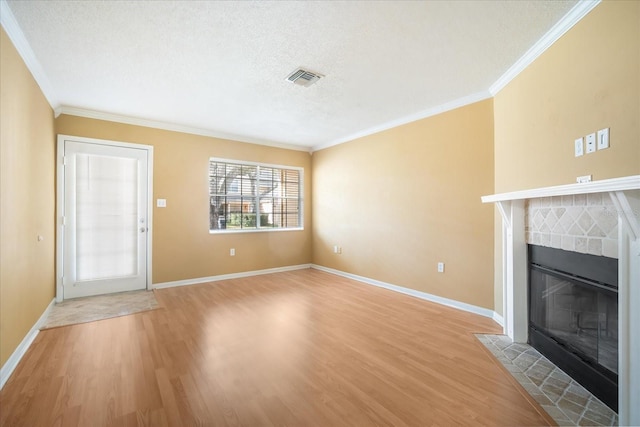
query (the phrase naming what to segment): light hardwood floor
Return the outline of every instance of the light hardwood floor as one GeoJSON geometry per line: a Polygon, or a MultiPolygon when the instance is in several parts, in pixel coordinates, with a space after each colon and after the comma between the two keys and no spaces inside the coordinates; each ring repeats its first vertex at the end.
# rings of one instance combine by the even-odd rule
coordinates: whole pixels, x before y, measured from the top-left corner
{"type": "Polygon", "coordinates": [[[0,394],[0,424],[30,426],[68,425],[73,426],[160,426],[225,425],[352,426],[548,425],[552,422],[474,337],[472,333],[500,333],[499,327],[491,320],[315,270],[304,270],[156,291],[161,309],[112,319],[42,331],[0,394]]]}

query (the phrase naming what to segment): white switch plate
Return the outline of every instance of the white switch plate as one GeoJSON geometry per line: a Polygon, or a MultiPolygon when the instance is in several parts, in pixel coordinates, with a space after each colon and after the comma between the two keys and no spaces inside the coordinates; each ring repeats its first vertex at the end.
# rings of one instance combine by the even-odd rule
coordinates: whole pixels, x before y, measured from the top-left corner
{"type": "Polygon", "coordinates": [[[157,207],[162,208],[166,207],[167,206],[166,201],[166,199],[157,199],[157,207]]]}
{"type": "Polygon", "coordinates": [[[597,132],[597,149],[600,150],[604,149],[609,148],[609,128],[604,128],[606,129],[602,129],[597,132]]]}
{"type": "Polygon", "coordinates": [[[575,157],[583,156],[584,152],[583,137],[579,137],[581,138],[575,140],[575,157]]]}
{"type": "Polygon", "coordinates": [[[592,153],[596,151],[596,135],[597,134],[593,133],[586,136],[586,153],[592,153]]]}
{"type": "Polygon", "coordinates": [[[444,271],[444,263],[442,262],[438,262],[437,266],[437,270],[439,273],[443,273],[444,271]]]}
{"type": "Polygon", "coordinates": [[[235,248],[231,248],[230,251],[230,256],[235,256],[235,248]]]}

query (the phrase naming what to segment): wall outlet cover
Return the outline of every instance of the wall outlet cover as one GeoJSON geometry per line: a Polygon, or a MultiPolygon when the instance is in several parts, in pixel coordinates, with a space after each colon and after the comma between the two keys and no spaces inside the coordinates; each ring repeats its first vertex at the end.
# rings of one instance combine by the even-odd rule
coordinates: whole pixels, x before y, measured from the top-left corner
{"type": "Polygon", "coordinates": [[[586,136],[586,153],[592,153],[596,151],[596,135],[597,134],[593,133],[586,136]]]}
{"type": "Polygon", "coordinates": [[[584,150],[583,137],[576,139],[574,143],[575,148],[574,149],[575,153],[575,157],[578,157],[583,155],[584,154],[584,150]]]}

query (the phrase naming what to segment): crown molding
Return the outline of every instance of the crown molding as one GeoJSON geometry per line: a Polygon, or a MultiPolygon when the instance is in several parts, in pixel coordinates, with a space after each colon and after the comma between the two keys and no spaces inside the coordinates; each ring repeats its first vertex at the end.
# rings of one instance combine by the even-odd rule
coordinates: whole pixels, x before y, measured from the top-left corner
{"type": "Polygon", "coordinates": [[[443,113],[448,111],[484,100],[493,97],[488,91],[483,91],[471,95],[456,99],[452,101],[394,120],[361,131],[326,143],[317,145],[312,147],[312,152],[324,149],[377,133],[403,125],[443,113]]]}
{"type": "Polygon", "coordinates": [[[197,135],[253,144],[298,151],[309,152],[309,147],[266,140],[227,133],[201,128],[154,120],[128,116],[75,107],[61,106],[55,110],[56,118],[61,114],[120,123],[153,128],[184,133],[197,135]]]}
{"type": "Polygon", "coordinates": [[[310,147],[265,140],[161,121],[145,119],[85,109],[60,105],[52,86],[18,24],[6,0],[0,0],[0,22],[39,86],[48,102],[57,116],[64,114],[179,132],[292,150],[312,153],[316,151],[334,146],[445,112],[470,104],[490,98],[495,95],[571,28],[599,4],[602,0],[581,0],[533,46],[514,64],[487,90],[467,96],[394,120],[324,143],[310,147]]]}
{"type": "Polygon", "coordinates": [[[6,0],[0,0],[0,23],[4,29],[35,80],[52,109],[58,108],[59,103],[53,87],[36,57],[9,6],[6,0]]]}
{"type": "Polygon", "coordinates": [[[562,36],[599,4],[602,0],[581,0],[559,21],[515,63],[488,89],[493,97],[501,90],[562,36]]]}

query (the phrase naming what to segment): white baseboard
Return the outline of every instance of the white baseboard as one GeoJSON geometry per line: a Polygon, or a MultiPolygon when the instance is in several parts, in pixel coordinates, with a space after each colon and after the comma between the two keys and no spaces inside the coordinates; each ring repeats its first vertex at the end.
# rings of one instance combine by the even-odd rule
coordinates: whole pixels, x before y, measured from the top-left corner
{"type": "Polygon", "coordinates": [[[23,357],[38,334],[41,326],[43,325],[50,311],[55,303],[55,297],[50,303],[13,353],[6,362],[0,369],[0,390],[2,389],[22,358],[23,357]]]}
{"type": "Polygon", "coordinates": [[[302,264],[300,265],[290,266],[259,270],[227,274],[207,277],[190,279],[153,284],[152,289],[158,289],[199,284],[210,282],[255,276],[260,275],[291,271],[311,268],[311,264],[302,264]]]}
{"type": "Polygon", "coordinates": [[[495,312],[489,309],[446,298],[416,290],[395,285],[369,278],[318,265],[312,263],[311,268],[316,269],[358,281],[415,297],[464,311],[469,312],[493,319],[497,321],[496,316],[498,316],[495,312]]]}
{"type": "Polygon", "coordinates": [[[502,327],[504,327],[504,320],[503,316],[499,314],[494,311],[492,316],[493,320],[497,323],[502,327]]]}

